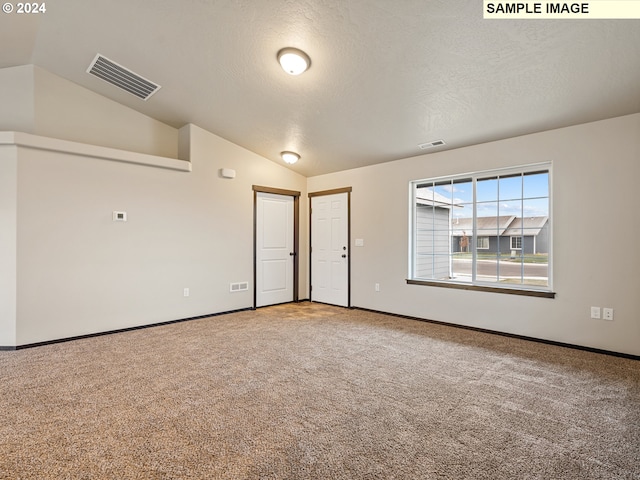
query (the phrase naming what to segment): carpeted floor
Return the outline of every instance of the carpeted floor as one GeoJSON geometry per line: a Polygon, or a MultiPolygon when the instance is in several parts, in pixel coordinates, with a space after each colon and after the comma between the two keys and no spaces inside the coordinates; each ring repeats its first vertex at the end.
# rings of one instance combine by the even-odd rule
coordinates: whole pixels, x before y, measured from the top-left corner
{"type": "Polygon", "coordinates": [[[0,354],[0,479],[546,479],[640,479],[640,362],[631,360],[361,311],[307,303],[278,306],[0,354]]]}

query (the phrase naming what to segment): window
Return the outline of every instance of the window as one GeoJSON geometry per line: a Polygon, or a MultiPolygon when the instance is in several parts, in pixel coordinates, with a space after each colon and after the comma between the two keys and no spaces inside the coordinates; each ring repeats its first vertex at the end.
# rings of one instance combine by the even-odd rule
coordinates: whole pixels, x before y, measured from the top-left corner
{"type": "Polygon", "coordinates": [[[480,172],[464,175],[415,181],[411,182],[412,214],[410,229],[411,244],[409,282],[443,286],[486,287],[496,289],[549,292],[551,288],[550,267],[551,226],[550,215],[550,164],[544,164],[518,168],[480,172]]]}

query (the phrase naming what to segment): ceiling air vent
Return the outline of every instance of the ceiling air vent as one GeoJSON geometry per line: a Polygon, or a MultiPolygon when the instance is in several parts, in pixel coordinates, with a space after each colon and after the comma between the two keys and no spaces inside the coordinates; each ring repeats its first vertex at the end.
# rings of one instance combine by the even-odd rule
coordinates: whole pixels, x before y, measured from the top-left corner
{"type": "Polygon", "coordinates": [[[99,54],[98,53],[87,70],[87,72],[115,86],[128,92],[145,101],[155,93],[161,87],[116,63],[99,54]]]}
{"type": "Polygon", "coordinates": [[[431,142],[420,144],[417,146],[421,149],[427,149],[442,146],[446,143],[442,140],[437,140],[431,142]]]}

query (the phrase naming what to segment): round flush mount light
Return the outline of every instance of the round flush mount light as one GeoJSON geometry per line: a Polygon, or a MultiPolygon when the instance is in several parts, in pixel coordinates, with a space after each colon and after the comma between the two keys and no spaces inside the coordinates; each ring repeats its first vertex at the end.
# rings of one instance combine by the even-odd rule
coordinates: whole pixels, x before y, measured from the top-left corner
{"type": "Polygon", "coordinates": [[[280,50],[277,55],[278,60],[283,69],[290,75],[298,75],[306,71],[310,67],[311,61],[308,55],[304,52],[295,48],[288,47],[280,50]]]}
{"type": "Polygon", "coordinates": [[[297,162],[300,158],[300,155],[294,152],[288,151],[283,151],[282,153],[281,151],[281,156],[284,162],[288,164],[293,164],[297,162]]]}

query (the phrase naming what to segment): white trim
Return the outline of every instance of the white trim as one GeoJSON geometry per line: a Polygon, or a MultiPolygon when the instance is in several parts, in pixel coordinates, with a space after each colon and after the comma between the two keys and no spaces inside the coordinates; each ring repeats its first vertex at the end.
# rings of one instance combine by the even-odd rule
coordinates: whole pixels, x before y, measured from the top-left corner
{"type": "MultiPolygon", "coordinates": [[[[419,185],[424,186],[433,185],[441,182],[450,183],[467,179],[471,180],[473,192],[473,225],[471,269],[471,282],[452,280],[448,283],[460,284],[495,286],[496,282],[485,281],[477,278],[477,249],[477,239],[475,234],[477,230],[477,182],[484,179],[490,178],[494,175],[501,177],[513,174],[520,176],[545,171],[548,176],[548,193],[546,197],[538,197],[547,199],[549,211],[549,238],[552,239],[552,200],[553,195],[552,182],[552,171],[553,163],[549,161],[532,164],[450,175],[413,180],[409,182],[410,200],[409,207],[410,216],[409,237],[410,244],[409,249],[409,270],[410,280],[421,281],[416,276],[416,225],[416,191],[419,185]]],[[[552,284],[553,278],[551,262],[552,256],[551,248],[552,240],[549,245],[547,285],[542,288],[526,284],[510,284],[509,288],[521,290],[552,291],[552,284]]],[[[510,240],[511,251],[517,250],[522,252],[524,245],[524,235],[515,236],[511,235],[510,240]],[[512,248],[513,237],[520,237],[520,248],[512,248]]],[[[445,280],[431,279],[427,282],[440,283],[447,283],[445,280]]],[[[496,234],[499,249],[501,235],[496,234]]],[[[524,192],[521,192],[520,202],[524,201],[524,192]]],[[[501,276],[499,262],[497,276],[501,276]]]]}
{"type": "Polygon", "coordinates": [[[410,181],[409,184],[420,184],[424,182],[437,183],[442,180],[449,180],[454,181],[471,177],[475,178],[479,176],[490,175],[495,174],[499,176],[507,175],[511,173],[516,174],[526,173],[534,171],[538,169],[546,170],[550,170],[552,163],[550,162],[538,162],[540,163],[527,164],[516,166],[491,169],[475,171],[458,174],[438,176],[439,177],[429,177],[410,181]]]}
{"type": "Polygon", "coordinates": [[[187,161],[122,150],[106,147],[98,146],[41,136],[21,132],[3,131],[0,135],[0,145],[12,145],[26,148],[63,153],[88,157],[104,160],[114,161],[186,172],[192,172],[191,162],[187,161]]]}

